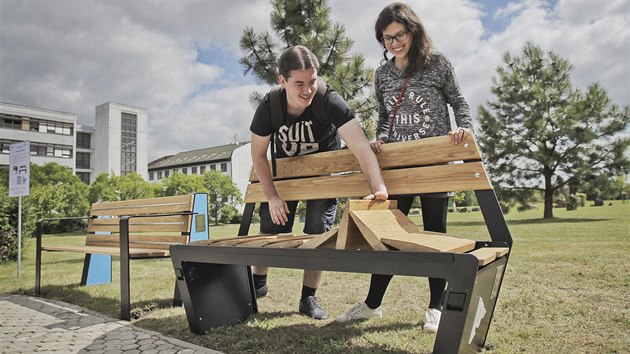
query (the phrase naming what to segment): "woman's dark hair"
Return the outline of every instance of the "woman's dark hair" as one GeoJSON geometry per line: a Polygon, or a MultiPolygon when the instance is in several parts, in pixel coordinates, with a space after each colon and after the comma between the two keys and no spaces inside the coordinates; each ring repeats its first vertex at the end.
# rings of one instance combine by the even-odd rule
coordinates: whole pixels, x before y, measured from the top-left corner
{"type": "Polygon", "coordinates": [[[432,54],[432,46],[431,41],[420,20],[413,10],[407,5],[402,3],[396,2],[385,7],[380,13],[375,24],[375,33],[377,41],[383,46],[384,50],[383,54],[385,62],[388,60],[387,55],[388,51],[384,42],[383,36],[383,32],[391,23],[396,22],[403,24],[412,35],[413,40],[409,53],[409,64],[405,70],[406,75],[418,72],[422,72],[425,67],[429,65],[432,54]]]}
{"type": "Polygon", "coordinates": [[[317,58],[307,47],[301,45],[297,45],[285,49],[281,54],[278,60],[278,64],[279,74],[289,79],[290,72],[293,70],[302,70],[314,68],[314,69],[319,70],[319,62],[317,58]]]}

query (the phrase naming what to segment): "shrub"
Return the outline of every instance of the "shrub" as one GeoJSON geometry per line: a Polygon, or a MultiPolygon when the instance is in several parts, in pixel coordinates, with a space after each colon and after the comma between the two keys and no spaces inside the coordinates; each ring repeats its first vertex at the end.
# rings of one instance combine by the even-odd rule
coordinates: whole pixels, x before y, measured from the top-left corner
{"type": "MultiPolygon", "coordinates": [[[[0,263],[17,260],[18,256],[18,250],[17,233],[10,228],[0,229],[0,263]]],[[[24,245],[24,238],[22,238],[22,242],[24,245]]]]}

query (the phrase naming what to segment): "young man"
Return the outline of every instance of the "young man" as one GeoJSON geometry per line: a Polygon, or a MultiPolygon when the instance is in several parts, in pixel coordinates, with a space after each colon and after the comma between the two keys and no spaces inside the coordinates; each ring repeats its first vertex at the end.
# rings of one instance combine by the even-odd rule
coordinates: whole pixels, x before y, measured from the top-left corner
{"type": "MultiPolygon", "coordinates": [[[[267,157],[267,150],[273,137],[275,148],[275,157],[280,158],[341,149],[340,135],[355,156],[367,178],[372,194],[365,199],[387,199],[388,194],[382,178],[377,160],[353,112],[344,100],[331,88],[327,87],[323,96],[318,98],[323,100],[325,114],[316,115],[316,110],[312,105],[318,86],[317,78],[319,63],[315,55],[305,46],[292,46],[283,51],[278,60],[279,69],[280,99],[281,110],[273,110],[269,93],[258,107],[250,127],[251,133],[251,150],[254,167],[268,201],[260,205],[260,232],[266,234],[291,233],[298,201],[286,202],[280,198],[274,186],[272,174],[267,157]],[[279,112],[280,117],[272,117],[272,112],[279,112]]],[[[321,234],[331,229],[334,221],[337,203],[337,199],[307,200],[307,207],[304,234],[321,234]]],[[[315,295],[321,279],[321,271],[305,270],[301,298],[299,304],[299,312],[315,319],[327,319],[328,315],[324,311],[315,295]]],[[[257,298],[265,296],[268,290],[266,282],[268,267],[253,267],[253,275],[257,298]]]]}

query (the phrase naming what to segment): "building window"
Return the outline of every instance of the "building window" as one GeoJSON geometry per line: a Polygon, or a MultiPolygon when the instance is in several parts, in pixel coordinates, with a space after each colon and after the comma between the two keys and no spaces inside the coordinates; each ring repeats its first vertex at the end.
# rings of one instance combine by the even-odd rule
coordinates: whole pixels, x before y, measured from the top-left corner
{"type": "Polygon", "coordinates": [[[200,166],[200,172],[201,174],[205,173],[206,169],[206,167],[207,166],[204,165],[200,166]]]}
{"type": "Polygon", "coordinates": [[[0,126],[1,128],[10,129],[21,130],[22,128],[22,120],[20,117],[9,115],[4,114],[0,114],[0,126]]]}
{"type": "Polygon", "coordinates": [[[165,170],[164,173],[165,178],[168,178],[170,174],[170,171],[169,170],[165,170]]]}
{"type": "Polygon", "coordinates": [[[158,171],[157,174],[157,179],[162,179],[162,171],[158,171]]]}
{"type": "Polygon", "coordinates": [[[215,164],[211,164],[210,167],[210,169],[214,171],[215,169],[216,171],[216,165],[215,164]]]}
{"type": "Polygon", "coordinates": [[[137,116],[133,114],[122,112],[121,117],[121,175],[125,175],[136,171],[137,141],[137,116]]]}
{"type": "Polygon", "coordinates": [[[227,163],[221,163],[221,172],[227,172],[227,163]]]}
{"type": "Polygon", "coordinates": [[[90,155],[89,153],[77,152],[76,155],[76,168],[83,169],[89,169],[90,167],[90,155]]]}
{"type": "Polygon", "coordinates": [[[91,149],[91,135],[87,133],[85,133],[77,132],[76,143],[76,147],[79,148],[87,149],[91,149]]]}
{"type": "Polygon", "coordinates": [[[187,174],[188,173],[188,169],[186,168],[182,168],[182,172],[183,174],[187,174]]]}
{"type": "Polygon", "coordinates": [[[77,172],[76,174],[82,182],[89,185],[90,183],[90,173],[88,172],[77,172]]]}
{"type": "Polygon", "coordinates": [[[193,174],[197,174],[197,168],[198,167],[194,166],[192,167],[191,168],[191,173],[193,174]]]}
{"type": "MultiPolygon", "coordinates": [[[[50,144],[38,142],[31,142],[30,147],[30,156],[43,156],[63,158],[72,158],[72,146],[66,145],[62,145],[50,144]]],[[[9,154],[9,146],[20,141],[15,140],[0,139],[0,153],[5,154],[9,154]]]]}
{"type": "Polygon", "coordinates": [[[149,180],[154,180],[154,172],[149,172],[149,180]]]}

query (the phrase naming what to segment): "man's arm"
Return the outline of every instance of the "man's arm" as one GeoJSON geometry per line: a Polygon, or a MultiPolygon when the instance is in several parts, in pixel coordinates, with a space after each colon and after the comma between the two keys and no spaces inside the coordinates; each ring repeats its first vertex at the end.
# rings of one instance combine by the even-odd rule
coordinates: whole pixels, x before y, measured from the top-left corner
{"type": "Polygon", "coordinates": [[[352,119],[338,129],[338,131],[345,142],[356,158],[360,165],[362,170],[366,176],[372,195],[366,197],[366,199],[375,199],[386,200],[388,197],[388,193],[382,177],[378,161],[371,148],[369,143],[356,119],[352,119]]]}
{"type": "Polygon", "coordinates": [[[269,209],[273,223],[278,224],[285,225],[288,220],[287,214],[290,212],[285,201],[279,197],[274,185],[271,171],[267,157],[267,151],[270,143],[271,135],[262,137],[252,132],[251,137],[251,152],[253,164],[255,170],[258,178],[262,186],[263,192],[267,198],[269,205],[269,209]]]}

